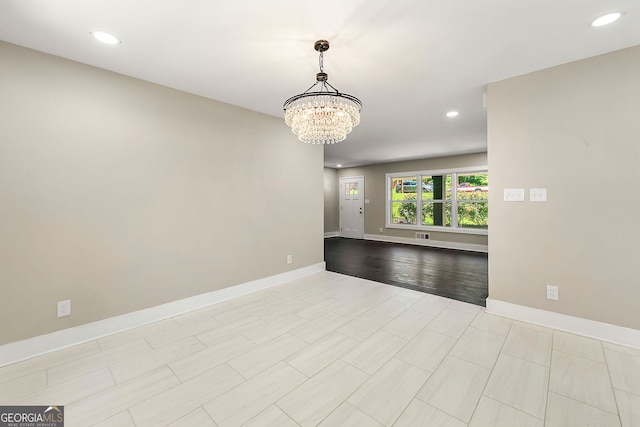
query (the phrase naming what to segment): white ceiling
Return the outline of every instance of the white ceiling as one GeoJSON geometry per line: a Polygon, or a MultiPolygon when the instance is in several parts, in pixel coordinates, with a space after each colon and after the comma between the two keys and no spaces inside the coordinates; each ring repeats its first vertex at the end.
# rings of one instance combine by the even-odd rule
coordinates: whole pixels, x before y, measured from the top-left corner
{"type": "MultiPolygon", "coordinates": [[[[282,118],[282,104],[288,97],[304,91],[314,83],[319,61],[312,44],[318,39],[327,39],[332,44],[323,61],[330,81],[339,90],[359,97],[363,101],[362,122],[343,143],[325,147],[325,166],[351,166],[399,160],[486,151],[486,113],[483,107],[483,92],[488,83],[607,52],[640,44],[640,0],[273,0],[267,1],[243,0],[1,0],[0,5],[0,40],[13,43],[282,118]],[[591,28],[590,20],[612,10],[626,13],[619,21],[607,27],[591,28]],[[111,32],[123,41],[117,47],[100,44],[88,34],[96,29],[111,32]],[[449,109],[461,112],[455,120],[444,117],[449,109]]],[[[299,143],[292,133],[292,143],[299,143]]]]}

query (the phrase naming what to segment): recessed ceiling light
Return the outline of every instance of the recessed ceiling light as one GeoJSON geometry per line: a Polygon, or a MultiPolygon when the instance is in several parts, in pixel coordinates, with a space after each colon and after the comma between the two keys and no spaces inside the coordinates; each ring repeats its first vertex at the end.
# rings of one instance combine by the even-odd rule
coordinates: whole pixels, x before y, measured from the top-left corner
{"type": "Polygon", "coordinates": [[[595,19],[590,23],[594,27],[599,27],[607,25],[612,23],[616,21],[622,16],[622,12],[614,12],[599,17],[595,19]]]}
{"type": "Polygon", "coordinates": [[[91,33],[94,38],[106,44],[115,45],[116,45],[122,42],[118,39],[118,38],[113,35],[112,34],[100,31],[96,31],[91,33]]]}
{"type": "Polygon", "coordinates": [[[337,168],[341,168],[342,166],[342,164],[337,164],[336,166],[337,168]]]}
{"type": "Polygon", "coordinates": [[[450,111],[446,113],[446,116],[450,118],[456,117],[460,114],[459,113],[458,111],[450,111]]]}

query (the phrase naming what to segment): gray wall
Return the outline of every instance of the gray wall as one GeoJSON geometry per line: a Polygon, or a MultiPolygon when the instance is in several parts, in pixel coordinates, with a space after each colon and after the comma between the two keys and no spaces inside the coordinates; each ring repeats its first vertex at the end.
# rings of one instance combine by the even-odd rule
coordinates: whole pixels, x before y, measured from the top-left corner
{"type": "Polygon", "coordinates": [[[491,224],[489,243],[489,298],[636,329],[640,329],[638,306],[640,299],[640,281],[638,273],[640,230],[637,223],[640,210],[638,191],[638,165],[640,161],[640,46],[623,50],[492,84],[488,89],[488,150],[492,189],[490,196],[491,224]],[[548,203],[502,202],[502,189],[544,187],[548,189],[548,203]],[[547,284],[559,285],[559,301],[546,300],[547,284]]]}
{"type": "Polygon", "coordinates": [[[0,291],[3,304],[0,313],[0,344],[11,342],[188,297],[318,263],[323,261],[322,148],[300,143],[279,119],[0,42],[0,243],[0,291]],[[56,301],[72,299],[72,316],[56,319],[56,301]],[[304,190],[292,192],[292,181],[306,183],[304,190]],[[286,255],[293,254],[293,265],[286,265],[286,255]]]}
{"type": "Polygon", "coordinates": [[[339,232],[339,206],[338,191],[339,181],[337,177],[337,170],[330,168],[324,168],[324,229],[325,233],[330,233],[339,232]]]}
{"type": "MultiPolygon", "coordinates": [[[[394,229],[385,227],[386,192],[386,173],[468,167],[487,165],[487,153],[434,158],[381,164],[352,168],[337,169],[338,182],[340,177],[365,176],[365,199],[369,199],[370,203],[365,205],[365,221],[364,230],[365,234],[407,238],[415,238],[415,230],[394,229]],[[382,226],[383,231],[379,232],[382,226]]],[[[429,231],[431,240],[487,246],[487,235],[473,235],[445,232],[437,232],[429,231]]]]}

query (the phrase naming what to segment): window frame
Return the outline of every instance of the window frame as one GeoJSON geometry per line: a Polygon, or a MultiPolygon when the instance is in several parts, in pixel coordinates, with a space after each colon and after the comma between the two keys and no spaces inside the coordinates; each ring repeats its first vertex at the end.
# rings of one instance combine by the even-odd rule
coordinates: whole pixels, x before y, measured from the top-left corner
{"type": "MultiPolygon", "coordinates": [[[[458,175],[467,175],[473,173],[488,174],[488,167],[484,165],[471,167],[431,170],[412,171],[394,172],[385,174],[385,209],[386,227],[394,229],[419,230],[480,235],[488,235],[488,229],[461,228],[457,226],[458,206],[458,202],[466,200],[458,198],[458,194],[457,190],[458,182],[458,175]],[[422,212],[422,180],[423,176],[451,175],[452,188],[451,193],[451,199],[442,199],[443,203],[451,202],[451,226],[445,226],[421,225],[421,216],[416,214],[416,224],[398,224],[392,223],[393,190],[392,185],[393,180],[403,178],[415,176],[417,181],[416,196],[416,212],[422,212]]],[[[488,193],[487,195],[487,201],[473,203],[488,203],[488,193]]]]}

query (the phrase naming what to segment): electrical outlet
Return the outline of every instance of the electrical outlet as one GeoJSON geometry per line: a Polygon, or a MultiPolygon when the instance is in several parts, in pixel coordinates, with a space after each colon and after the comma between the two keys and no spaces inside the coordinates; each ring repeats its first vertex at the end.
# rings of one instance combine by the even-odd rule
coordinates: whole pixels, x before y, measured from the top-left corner
{"type": "Polygon", "coordinates": [[[293,260],[292,255],[287,255],[287,264],[292,264],[293,260]]]}
{"type": "Polygon", "coordinates": [[[379,232],[382,233],[383,231],[383,227],[380,227],[379,232]]]}
{"type": "Polygon", "coordinates": [[[61,301],[57,302],[57,317],[61,317],[68,316],[71,314],[71,301],[69,300],[64,300],[66,301],[61,301]]]}
{"type": "Polygon", "coordinates": [[[552,300],[556,300],[556,302],[559,298],[559,295],[558,286],[547,285],[547,299],[552,300]]]}

